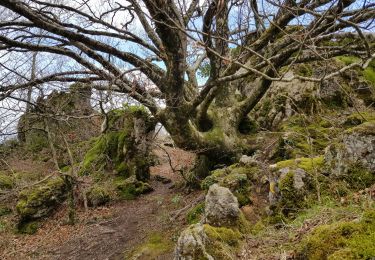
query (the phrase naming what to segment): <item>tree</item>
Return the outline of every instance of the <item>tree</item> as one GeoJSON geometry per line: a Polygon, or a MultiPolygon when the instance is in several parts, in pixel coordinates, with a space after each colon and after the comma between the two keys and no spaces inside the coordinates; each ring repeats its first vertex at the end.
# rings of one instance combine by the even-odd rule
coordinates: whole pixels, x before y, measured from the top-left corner
{"type": "Polygon", "coordinates": [[[190,0],[134,0],[120,1],[104,0],[100,1],[30,0],[1,0],[0,50],[9,53],[30,51],[68,57],[70,66],[77,69],[66,69],[22,83],[2,85],[0,91],[3,98],[10,96],[13,91],[48,82],[78,82],[89,83],[98,89],[114,91],[128,95],[148,108],[157,120],[163,124],[177,145],[183,148],[197,151],[216,161],[225,161],[242,152],[247,145],[246,132],[239,130],[241,125],[246,123],[247,117],[275,81],[291,81],[296,78],[317,82],[321,82],[353,67],[366,68],[374,58],[374,36],[370,33],[374,25],[375,5],[367,1],[343,0],[265,0],[190,0]],[[294,64],[326,59],[345,54],[357,55],[361,61],[319,78],[299,76],[288,77],[285,72],[294,64]],[[197,73],[204,68],[208,77],[204,83],[197,73]],[[256,79],[257,84],[246,85],[246,81],[256,79]],[[239,90],[245,87],[250,89],[245,92],[239,90]]]}

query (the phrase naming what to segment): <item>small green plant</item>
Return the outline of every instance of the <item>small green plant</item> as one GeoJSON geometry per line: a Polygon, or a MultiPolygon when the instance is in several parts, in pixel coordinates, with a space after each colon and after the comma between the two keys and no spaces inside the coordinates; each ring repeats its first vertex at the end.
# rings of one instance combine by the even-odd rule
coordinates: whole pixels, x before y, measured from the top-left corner
{"type": "Polygon", "coordinates": [[[180,195],[176,195],[171,199],[172,203],[177,204],[179,204],[181,202],[182,196],[180,195]]]}

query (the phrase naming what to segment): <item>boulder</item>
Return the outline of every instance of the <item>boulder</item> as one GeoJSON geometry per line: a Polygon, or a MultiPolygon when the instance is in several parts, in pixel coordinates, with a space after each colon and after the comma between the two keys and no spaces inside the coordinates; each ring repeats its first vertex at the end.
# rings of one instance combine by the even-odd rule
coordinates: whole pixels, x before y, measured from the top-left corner
{"type": "Polygon", "coordinates": [[[96,207],[104,205],[110,201],[111,197],[110,198],[110,193],[106,187],[103,187],[98,185],[94,185],[94,186],[90,188],[86,195],[87,197],[88,205],[92,207],[96,207]]]}
{"type": "Polygon", "coordinates": [[[20,227],[27,223],[32,222],[41,218],[49,216],[66,198],[66,186],[64,182],[61,178],[57,177],[50,180],[43,184],[38,185],[28,189],[21,191],[19,195],[19,199],[16,208],[17,212],[20,219],[19,223],[19,227],[20,227]]]}
{"type": "Polygon", "coordinates": [[[175,251],[175,260],[216,259],[235,259],[237,251],[245,233],[249,231],[249,225],[245,218],[240,212],[238,203],[236,198],[229,190],[214,183],[210,188],[206,196],[205,207],[205,214],[203,219],[200,223],[191,225],[180,234],[175,251]]]}
{"type": "Polygon", "coordinates": [[[108,118],[106,122],[106,130],[101,136],[97,138],[91,149],[87,152],[81,166],[80,175],[89,175],[97,172],[108,171],[112,171],[124,177],[129,177],[135,175],[138,180],[145,181],[149,179],[150,175],[149,167],[153,164],[153,158],[151,152],[152,142],[154,134],[154,130],[156,122],[150,115],[144,107],[140,106],[129,106],[119,109],[108,112],[108,118]]]}
{"type": "Polygon", "coordinates": [[[215,260],[212,256],[207,253],[206,246],[208,238],[204,230],[204,226],[201,224],[194,224],[189,227],[182,232],[177,242],[177,245],[175,251],[175,260],[191,260],[200,259],[215,260]]]}
{"type": "Polygon", "coordinates": [[[205,205],[205,223],[209,224],[213,226],[224,226],[229,227],[237,225],[239,220],[240,214],[239,206],[237,198],[234,196],[228,188],[222,187],[214,183],[210,188],[206,196],[205,205]]]}
{"type": "Polygon", "coordinates": [[[327,167],[332,175],[339,178],[343,178],[353,186],[357,186],[359,188],[365,188],[375,183],[375,121],[370,121],[346,130],[341,140],[338,142],[327,147],[325,151],[325,159],[327,167]]]}
{"type": "Polygon", "coordinates": [[[292,160],[281,161],[276,164],[270,166],[270,171],[269,182],[270,186],[269,191],[269,200],[272,208],[275,208],[277,211],[286,215],[292,214],[302,208],[306,207],[308,198],[315,189],[313,177],[316,172],[320,172],[324,165],[324,159],[321,155],[320,157],[310,158],[300,158],[292,160]]]}

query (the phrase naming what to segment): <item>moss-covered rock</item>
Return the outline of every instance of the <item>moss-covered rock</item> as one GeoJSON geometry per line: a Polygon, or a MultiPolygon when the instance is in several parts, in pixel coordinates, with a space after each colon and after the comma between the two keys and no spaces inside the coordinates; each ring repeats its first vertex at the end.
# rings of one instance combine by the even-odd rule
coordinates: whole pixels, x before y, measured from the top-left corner
{"type": "Polygon", "coordinates": [[[127,199],[133,199],[138,196],[142,194],[144,194],[153,191],[153,188],[147,183],[137,180],[135,176],[130,176],[132,177],[126,178],[128,179],[118,178],[114,180],[114,184],[120,197],[120,198],[127,199]]]}
{"type": "Polygon", "coordinates": [[[210,186],[216,183],[221,186],[229,188],[237,198],[241,206],[251,203],[250,196],[251,181],[256,179],[260,176],[261,172],[260,168],[258,166],[238,164],[234,164],[228,167],[211,171],[210,175],[204,179],[201,183],[201,187],[206,190],[208,190],[210,186]]]}
{"type": "Polygon", "coordinates": [[[235,253],[239,246],[243,238],[243,234],[237,229],[222,227],[214,227],[208,224],[204,224],[204,231],[207,236],[207,246],[206,246],[208,254],[209,254],[215,259],[235,259],[235,253]]]}
{"type": "Polygon", "coordinates": [[[96,118],[75,118],[78,116],[85,116],[96,113],[90,104],[91,90],[89,86],[81,84],[72,84],[67,92],[63,92],[53,91],[50,95],[45,98],[39,98],[35,107],[31,107],[29,111],[22,115],[18,123],[18,138],[21,144],[28,150],[32,152],[39,152],[44,149],[49,147],[49,143],[47,129],[49,130],[51,139],[55,146],[57,154],[59,165],[65,165],[69,163],[64,138],[72,147],[82,141],[87,140],[99,133],[99,120],[96,118]],[[43,113],[51,114],[52,113],[63,117],[63,120],[55,120],[54,118],[46,117],[43,113]]]}
{"type": "Polygon", "coordinates": [[[281,213],[287,216],[292,216],[301,209],[307,207],[311,196],[315,196],[316,186],[315,182],[317,177],[324,165],[324,160],[323,155],[319,157],[311,158],[300,158],[292,160],[281,161],[276,164],[271,166],[274,178],[270,182],[269,198],[274,207],[276,207],[274,214],[278,214],[281,213]]]}
{"type": "MultiPolygon", "coordinates": [[[[223,188],[214,183],[210,188],[205,201],[205,211],[204,219],[198,224],[191,225],[182,232],[178,240],[175,252],[175,259],[206,259],[210,260],[217,259],[234,259],[244,236],[244,234],[250,232],[249,224],[244,216],[239,209],[237,200],[228,188],[223,188]]],[[[201,209],[200,206],[196,208],[201,209]]]]}
{"type": "Polygon", "coordinates": [[[92,207],[96,207],[104,205],[109,202],[111,198],[110,193],[110,191],[105,187],[98,185],[100,184],[95,184],[94,186],[90,188],[86,195],[87,197],[88,205],[92,207]]]}
{"type": "Polygon", "coordinates": [[[281,125],[280,129],[284,134],[279,144],[279,156],[284,159],[303,157],[307,157],[313,154],[322,154],[324,150],[332,139],[341,131],[341,130],[333,128],[330,122],[319,117],[310,117],[308,118],[302,115],[297,115],[290,118],[281,125]]]}
{"type": "Polygon", "coordinates": [[[369,121],[350,128],[344,132],[343,137],[335,143],[326,148],[325,159],[327,167],[330,171],[332,176],[336,178],[343,179],[355,188],[365,188],[375,183],[375,121],[369,121]]]}
{"type": "Polygon", "coordinates": [[[311,234],[304,238],[298,250],[298,254],[300,258],[313,260],[328,259],[372,259],[375,255],[375,210],[367,210],[359,221],[345,222],[340,222],[328,225],[324,225],[317,228],[311,234]]]}
{"type": "Polygon", "coordinates": [[[122,109],[113,110],[108,113],[107,132],[96,139],[92,147],[87,153],[82,163],[82,168],[79,174],[90,174],[96,172],[101,172],[111,170],[124,177],[136,176],[138,180],[146,181],[149,177],[149,168],[154,160],[150,154],[150,143],[152,140],[155,124],[155,122],[144,108],[140,106],[130,106],[122,109]]]}
{"type": "Polygon", "coordinates": [[[57,177],[47,181],[46,183],[35,186],[20,192],[18,201],[16,207],[17,213],[20,219],[20,227],[29,222],[45,217],[49,215],[63,202],[66,197],[66,187],[64,182],[61,178],[57,177]]]}

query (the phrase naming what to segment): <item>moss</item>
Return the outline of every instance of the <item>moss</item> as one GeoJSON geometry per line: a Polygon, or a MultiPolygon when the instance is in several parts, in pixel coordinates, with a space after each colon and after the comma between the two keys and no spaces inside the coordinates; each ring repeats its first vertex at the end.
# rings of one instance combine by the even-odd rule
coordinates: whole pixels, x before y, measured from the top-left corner
{"type": "Polygon", "coordinates": [[[375,255],[375,210],[367,210],[363,215],[362,219],[358,222],[340,222],[328,225],[324,225],[317,228],[308,236],[304,238],[298,250],[298,255],[306,259],[343,259],[341,257],[345,256],[345,259],[372,259],[375,255]]]}
{"type": "Polygon", "coordinates": [[[21,233],[22,234],[27,234],[31,235],[36,233],[40,225],[39,222],[35,221],[31,222],[21,223],[17,228],[17,232],[21,233]]]}
{"type": "Polygon", "coordinates": [[[360,58],[353,56],[340,56],[336,58],[338,60],[344,63],[346,66],[356,62],[360,62],[360,58]]]}
{"type": "Polygon", "coordinates": [[[250,187],[250,183],[248,179],[247,174],[252,175],[250,171],[254,167],[242,167],[236,164],[223,169],[219,169],[211,172],[211,175],[205,178],[201,183],[201,188],[208,190],[211,185],[217,183],[221,186],[229,188],[237,198],[240,206],[248,205],[251,201],[249,197],[250,187]]]}
{"type": "Polygon", "coordinates": [[[204,179],[201,183],[201,188],[207,190],[208,190],[210,186],[214,184],[219,182],[221,178],[223,178],[226,174],[226,169],[216,169],[218,170],[211,171],[210,175],[204,179]]]}
{"type": "Polygon", "coordinates": [[[142,244],[138,246],[132,251],[128,254],[125,255],[125,259],[158,259],[164,255],[169,253],[174,250],[173,249],[174,244],[173,243],[165,234],[157,233],[153,233],[148,236],[148,237],[145,243],[142,244]]]}
{"type": "Polygon", "coordinates": [[[19,195],[19,199],[16,208],[17,212],[21,218],[21,222],[28,222],[29,220],[38,219],[49,215],[54,209],[58,207],[65,198],[66,187],[64,181],[60,178],[55,178],[50,180],[46,183],[30,188],[32,189],[23,190],[19,195]]]}
{"type": "Polygon", "coordinates": [[[109,202],[111,198],[110,195],[110,193],[107,188],[102,186],[98,184],[97,184],[90,188],[90,189],[87,193],[87,198],[89,206],[95,207],[104,205],[105,204],[109,202]]]}
{"type": "Polygon", "coordinates": [[[364,167],[359,163],[354,163],[356,164],[353,164],[348,167],[348,172],[341,178],[344,179],[349,185],[350,189],[359,190],[364,189],[371,186],[371,185],[375,183],[375,173],[372,172],[364,167]]]}
{"type": "Polygon", "coordinates": [[[279,203],[280,211],[285,215],[289,216],[294,213],[299,209],[303,208],[306,204],[305,200],[306,192],[303,190],[299,190],[294,187],[294,174],[296,173],[290,172],[286,174],[286,175],[279,183],[279,189],[281,194],[281,198],[279,203]]]}
{"type": "Polygon", "coordinates": [[[243,236],[238,230],[224,227],[214,227],[204,223],[204,231],[208,238],[208,246],[206,246],[207,252],[216,259],[233,259],[243,236]]]}
{"type": "Polygon", "coordinates": [[[188,224],[195,224],[199,222],[204,212],[205,205],[204,202],[200,202],[191,209],[187,214],[187,220],[188,224]]]}
{"type": "Polygon", "coordinates": [[[11,214],[12,212],[11,208],[4,206],[0,205],[0,217],[11,214]]]}
{"type": "Polygon", "coordinates": [[[84,175],[91,174],[95,172],[114,171],[119,175],[126,177],[133,175],[135,175],[141,180],[145,180],[149,178],[149,167],[152,162],[151,158],[137,155],[137,147],[135,146],[134,133],[134,118],[142,118],[145,123],[145,130],[147,133],[154,129],[155,123],[153,119],[149,115],[145,108],[141,106],[127,106],[126,108],[113,110],[108,113],[108,132],[95,139],[92,148],[88,151],[83,160],[80,175],[84,175]]]}
{"type": "Polygon", "coordinates": [[[223,227],[214,227],[210,225],[206,224],[204,224],[204,230],[209,239],[222,242],[227,244],[231,246],[238,246],[240,241],[242,237],[242,235],[239,230],[223,227]]]}
{"type": "Polygon", "coordinates": [[[142,194],[147,193],[152,191],[153,189],[149,184],[141,181],[136,180],[135,176],[133,176],[126,179],[121,178],[117,178],[114,180],[114,184],[118,193],[119,196],[123,199],[129,200],[133,199],[142,194]]]}
{"type": "Polygon", "coordinates": [[[317,156],[319,157],[309,158],[301,158],[288,160],[277,162],[276,166],[277,166],[278,169],[287,168],[291,168],[293,169],[300,168],[310,173],[313,172],[314,168],[319,169],[323,167],[324,165],[324,157],[322,156],[317,156]]]}
{"type": "Polygon", "coordinates": [[[366,122],[357,126],[350,128],[345,131],[346,134],[351,134],[355,133],[365,135],[375,135],[375,121],[369,121],[371,122],[366,122]]]}
{"type": "Polygon", "coordinates": [[[245,117],[240,123],[238,127],[238,129],[241,134],[245,134],[245,135],[253,133],[256,133],[259,127],[256,121],[248,117],[245,117]]]}
{"type": "Polygon", "coordinates": [[[360,111],[360,115],[359,113],[354,113],[350,115],[347,117],[346,118],[343,124],[343,126],[349,128],[357,126],[367,122],[375,121],[375,113],[371,111],[360,111]]]}
{"type": "Polygon", "coordinates": [[[290,118],[281,125],[281,131],[286,133],[283,140],[280,144],[281,154],[284,154],[284,159],[310,156],[312,154],[321,154],[334,136],[339,133],[339,130],[332,128],[331,124],[325,120],[319,117],[311,118],[308,119],[300,115],[297,115],[290,118]]]}
{"type": "Polygon", "coordinates": [[[13,178],[8,175],[8,174],[1,172],[0,173],[0,190],[3,189],[9,189],[13,188],[14,184],[14,182],[13,178]]]}
{"type": "Polygon", "coordinates": [[[296,73],[299,75],[306,77],[311,77],[313,74],[313,69],[311,65],[312,64],[300,64],[296,69],[296,73]]]}
{"type": "Polygon", "coordinates": [[[363,72],[363,75],[366,80],[373,86],[374,89],[375,85],[375,72],[374,68],[370,67],[366,68],[363,72]]]}

